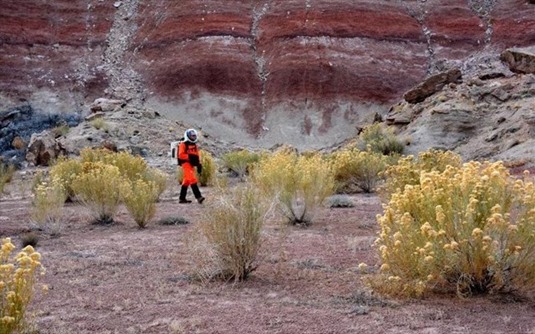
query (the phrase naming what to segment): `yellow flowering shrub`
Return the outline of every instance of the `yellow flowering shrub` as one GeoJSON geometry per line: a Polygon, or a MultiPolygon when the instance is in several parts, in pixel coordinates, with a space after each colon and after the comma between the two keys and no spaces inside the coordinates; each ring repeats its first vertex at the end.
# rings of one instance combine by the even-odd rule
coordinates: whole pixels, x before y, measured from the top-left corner
{"type": "Polygon", "coordinates": [[[223,166],[227,169],[233,173],[239,178],[243,180],[247,174],[252,165],[260,160],[260,154],[244,149],[241,150],[234,151],[224,154],[221,158],[223,166]]]}
{"type": "Polygon", "coordinates": [[[15,247],[9,237],[1,240],[0,257],[0,334],[23,333],[27,325],[26,318],[26,310],[34,294],[34,288],[38,277],[38,273],[45,273],[40,261],[41,255],[35,251],[32,246],[26,246],[23,250],[14,256],[15,247]]]}
{"type": "Polygon", "coordinates": [[[119,204],[123,202],[121,191],[128,196],[124,201],[137,224],[145,224],[148,217],[154,216],[153,208],[154,203],[149,206],[146,202],[155,202],[166,189],[168,181],[168,175],[160,170],[148,167],[144,159],[138,156],[133,156],[126,152],[115,152],[105,149],[95,149],[87,148],[81,151],[80,160],[60,158],[50,171],[50,178],[60,182],[71,198],[77,197],[91,210],[97,221],[104,222],[111,222],[119,204]],[[139,184],[142,188],[141,184],[150,185],[151,192],[144,194],[133,194],[127,190],[139,184]],[[156,199],[152,200],[154,192],[158,193],[156,199]],[[144,208],[148,209],[146,213],[140,212],[144,208]]]}
{"type": "Polygon", "coordinates": [[[43,228],[51,228],[53,233],[58,232],[61,225],[61,221],[62,217],[64,204],[67,198],[67,194],[63,186],[63,180],[56,178],[50,182],[44,181],[39,182],[33,189],[33,196],[31,212],[32,220],[43,228]]]}
{"type": "Polygon", "coordinates": [[[442,172],[449,166],[460,167],[462,163],[461,157],[456,153],[449,151],[442,151],[434,149],[419,153],[416,158],[412,155],[407,156],[399,159],[396,164],[389,165],[384,172],[385,183],[380,189],[380,193],[388,200],[392,193],[402,191],[406,185],[414,185],[419,183],[421,172],[435,171],[442,172]]]}
{"type": "Polygon", "coordinates": [[[354,147],[348,147],[332,154],[330,158],[333,164],[333,169],[338,193],[356,191],[355,187],[367,193],[373,192],[381,178],[380,174],[385,170],[389,162],[389,158],[381,153],[376,153],[372,151],[361,151],[354,147]]]}
{"type": "Polygon", "coordinates": [[[455,291],[463,297],[470,294],[530,290],[535,288],[535,194],[535,186],[531,181],[512,178],[502,162],[490,163],[469,162],[459,167],[447,166],[443,172],[434,171],[422,172],[418,184],[408,185],[392,194],[391,199],[385,207],[383,215],[377,215],[381,230],[376,242],[382,262],[380,279],[374,278],[375,288],[390,293],[420,295],[434,288],[455,291]]]}
{"type": "Polygon", "coordinates": [[[275,199],[281,212],[291,224],[307,224],[311,223],[317,210],[326,198],[332,194],[334,189],[334,176],[330,163],[319,154],[300,156],[294,151],[285,149],[263,157],[258,164],[253,167],[252,181],[269,198],[275,199]]]}
{"type": "Polygon", "coordinates": [[[67,198],[74,199],[75,195],[73,190],[71,186],[73,181],[76,177],[82,173],[82,163],[75,159],[69,159],[62,156],[56,160],[52,166],[49,171],[50,179],[56,180],[56,182],[60,182],[62,187],[66,191],[67,198]]]}
{"type": "Polygon", "coordinates": [[[101,162],[108,165],[116,166],[122,175],[131,181],[137,180],[143,176],[148,167],[147,164],[143,158],[139,156],[134,156],[126,152],[115,152],[105,149],[96,149],[86,148],[80,152],[81,160],[82,163],[89,162],[101,162]]]}
{"type": "Polygon", "coordinates": [[[86,162],[82,164],[83,173],[73,180],[72,184],[72,188],[79,198],[90,210],[91,214],[95,217],[96,221],[103,223],[108,223],[112,222],[114,216],[117,211],[122,199],[121,195],[121,191],[127,181],[121,175],[120,170],[116,166],[108,165],[102,162],[86,162]]]}
{"type": "Polygon", "coordinates": [[[158,185],[154,182],[149,181],[147,182],[141,179],[134,181],[126,181],[121,190],[124,203],[128,211],[135,221],[139,228],[145,228],[146,226],[154,216],[156,209],[156,204],[159,194],[158,185]]]}
{"type": "Polygon", "coordinates": [[[236,281],[246,279],[258,266],[257,257],[261,242],[261,230],[269,210],[269,205],[259,197],[258,191],[251,183],[229,190],[219,191],[212,205],[208,206],[204,212],[202,221],[190,239],[194,241],[189,244],[190,255],[195,264],[196,275],[204,280],[216,278],[236,281]]]}

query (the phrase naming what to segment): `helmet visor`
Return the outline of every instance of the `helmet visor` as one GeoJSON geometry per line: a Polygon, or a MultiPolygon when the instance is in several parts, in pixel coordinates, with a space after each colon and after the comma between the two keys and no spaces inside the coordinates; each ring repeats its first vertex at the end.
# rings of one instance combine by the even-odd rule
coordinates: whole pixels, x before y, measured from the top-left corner
{"type": "Polygon", "coordinates": [[[194,142],[195,141],[197,140],[197,133],[195,131],[191,130],[187,132],[187,136],[189,140],[194,142]]]}

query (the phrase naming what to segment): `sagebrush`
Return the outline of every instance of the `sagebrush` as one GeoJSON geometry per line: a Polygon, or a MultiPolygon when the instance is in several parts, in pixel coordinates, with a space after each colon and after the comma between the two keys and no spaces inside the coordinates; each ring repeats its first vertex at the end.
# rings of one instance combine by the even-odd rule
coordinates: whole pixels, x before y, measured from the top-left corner
{"type": "Polygon", "coordinates": [[[338,193],[349,193],[359,191],[359,190],[368,193],[374,192],[379,182],[382,178],[382,174],[387,167],[390,161],[389,157],[382,154],[371,151],[361,151],[355,147],[348,147],[332,154],[330,158],[333,164],[333,170],[336,183],[336,189],[338,193]]]}
{"type": "Polygon", "coordinates": [[[260,160],[260,154],[243,149],[224,154],[221,158],[223,166],[233,173],[242,180],[244,180],[249,171],[253,164],[260,160]]]}
{"type": "Polygon", "coordinates": [[[270,155],[265,156],[253,167],[252,181],[263,193],[268,198],[275,199],[281,212],[290,224],[311,224],[317,210],[328,196],[332,195],[334,188],[334,177],[330,163],[319,154],[302,156],[291,150],[281,150],[270,155]]]}

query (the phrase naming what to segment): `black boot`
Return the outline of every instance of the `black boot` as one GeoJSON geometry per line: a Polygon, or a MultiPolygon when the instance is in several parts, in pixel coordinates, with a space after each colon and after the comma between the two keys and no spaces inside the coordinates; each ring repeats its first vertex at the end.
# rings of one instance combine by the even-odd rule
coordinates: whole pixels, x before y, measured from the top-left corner
{"type": "Polygon", "coordinates": [[[182,186],[181,189],[179,199],[179,203],[191,203],[191,201],[186,199],[187,192],[188,188],[187,186],[182,186]]]}
{"type": "Polygon", "coordinates": [[[202,203],[205,199],[201,194],[200,190],[197,184],[192,184],[191,186],[193,193],[199,204],[203,204],[202,203]]]}

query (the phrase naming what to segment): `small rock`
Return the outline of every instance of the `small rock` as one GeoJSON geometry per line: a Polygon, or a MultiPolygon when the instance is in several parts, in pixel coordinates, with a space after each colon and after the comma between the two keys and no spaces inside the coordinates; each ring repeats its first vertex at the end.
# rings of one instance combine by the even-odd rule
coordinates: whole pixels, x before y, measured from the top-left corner
{"type": "Polygon", "coordinates": [[[521,73],[535,73],[535,48],[511,48],[506,50],[500,55],[500,59],[507,64],[512,72],[521,73]]]}

